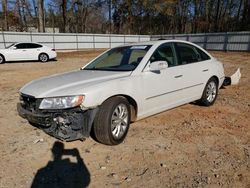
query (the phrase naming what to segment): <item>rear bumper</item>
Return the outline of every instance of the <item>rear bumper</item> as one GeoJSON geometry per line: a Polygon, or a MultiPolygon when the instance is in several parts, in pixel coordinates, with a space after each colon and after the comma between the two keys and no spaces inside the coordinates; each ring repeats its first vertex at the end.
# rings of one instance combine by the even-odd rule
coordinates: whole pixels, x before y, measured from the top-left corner
{"type": "Polygon", "coordinates": [[[61,140],[70,141],[84,138],[89,137],[91,128],[97,109],[83,111],[79,108],[69,109],[65,110],[61,110],[50,112],[32,112],[26,109],[18,102],[17,107],[18,114],[22,117],[26,119],[32,124],[41,129],[48,134],[61,140]]]}
{"type": "Polygon", "coordinates": [[[49,59],[56,59],[57,55],[58,54],[54,51],[51,51],[49,54],[49,59]]]}

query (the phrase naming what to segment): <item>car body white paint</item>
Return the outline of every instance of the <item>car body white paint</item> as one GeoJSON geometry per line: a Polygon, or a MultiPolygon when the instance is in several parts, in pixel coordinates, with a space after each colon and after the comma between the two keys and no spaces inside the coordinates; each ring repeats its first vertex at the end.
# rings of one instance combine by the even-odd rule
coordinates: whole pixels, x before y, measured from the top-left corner
{"type": "Polygon", "coordinates": [[[79,70],[71,72],[43,78],[32,82],[24,86],[20,91],[21,93],[33,96],[37,98],[42,98],[66,96],[79,95],[84,95],[85,97],[83,104],[84,109],[93,108],[101,105],[106,100],[111,97],[119,95],[130,97],[137,103],[137,120],[166,110],[174,107],[200,99],[206,84],[211,77],[216,77],[218,80],[218,87],[221,87],[224,80],[224,72],[223,65],[216,59],[207,52],[198,46],[189,42],[177,40],[162,40],[160,41],[154,41],[143,43],[137,43],[134,45],[153,45],[151,47],[135,70],[124,72],[89,70],[79,70]],[[211,59],[204,61],[171,67],[166,68],[157,73],[150,71],[149,59],[155,50],[162,44],[168,42],[180,42],[190,44],[200,49],[208,55],[211,59]]]}
{"type": "Polygon", "coordinates": [[[49,59],[54,59],[57,57],[57,53],[53,50],[52,50],[53,48],[45,46],[41,44],[37,43],[31,43],[33,44],[37,44],[43,46],[39,48],[34,48],[18,49],[14,47],[17,45],[22,43],[15,43],[14,45],[9,48],[4,49],[0,49],[0,54],[4,56],[5,61],[13,61],[38,60],[39,55],[42,53],[44,53],[48,55],[49,57],[49,59]]]}

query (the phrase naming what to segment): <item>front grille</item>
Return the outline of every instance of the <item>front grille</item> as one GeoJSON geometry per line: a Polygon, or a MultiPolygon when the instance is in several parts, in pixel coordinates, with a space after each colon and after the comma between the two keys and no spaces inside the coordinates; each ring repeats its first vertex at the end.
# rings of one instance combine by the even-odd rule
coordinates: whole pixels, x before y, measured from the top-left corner
{"type": "Polygon", "coordinates": [[[29,95],[21,94],[20,96],[20,100],[21,104],[25,109],[30,111],[33,112],[37,110],[39,106],[38,101],[35,97],[29,95]]]}

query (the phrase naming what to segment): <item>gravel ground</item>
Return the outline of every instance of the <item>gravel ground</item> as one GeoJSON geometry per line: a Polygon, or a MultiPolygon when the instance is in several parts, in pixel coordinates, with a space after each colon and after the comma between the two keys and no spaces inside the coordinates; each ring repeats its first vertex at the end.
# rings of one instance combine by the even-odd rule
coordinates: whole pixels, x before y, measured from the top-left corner
{"type": "Polygon", "coordinates": [[[58,60],[43,64],[36,62],[8,63],[0,66],[0,151],[1,155],[0,162],[0,187],[8,188],[17,187],[54,187],[179,187],[250,187],[250,83],[250,53],[224,52],[210,52],[224,63],[226,74],[230,75],[240,66],[242,73],[242,78],[239,85],[227,87],[220,90],[216,103],[210,107],[203,107],[193,104],[188,104],[139,121],[132,124],[127,137],[123,144],[116,146],[107,146],[97,143],[91,137],[85,141],[61,142],[37,129],[18,116],[16,110],[16,104],[18,100],[18,90],[26,83],[40,77],[77,69],[101,52],[101,50],[89,51],[62,53],[58,53],[58,60]]]}

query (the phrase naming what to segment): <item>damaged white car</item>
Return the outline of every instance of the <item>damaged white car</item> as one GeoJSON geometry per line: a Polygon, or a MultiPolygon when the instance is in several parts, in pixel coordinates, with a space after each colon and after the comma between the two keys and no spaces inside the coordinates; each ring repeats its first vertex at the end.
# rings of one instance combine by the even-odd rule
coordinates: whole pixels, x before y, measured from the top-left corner
{"type": "Polygon", "coordinates": [[[135,121],[193,101],[198,101],[205,106],[209,106],[213,104],[217,98],[218,90],[222,85],[225,78],[223,66],[220,62],[200,47],[190,42],[175,40],[162,40],[135,44],[130,44],[110,49],[99,56],[79,70],[43,78],[31,82],[24,86],[20,91],[20,102],[18,105],[18,111],[20,116],[27,119],[29,122],[38,126],[47,133],[59,139],[69,141],[86,138],[92,132],[97,140],[103,144],[114,145],[121,143],[127,135],[130,123],[135,121]]]}

